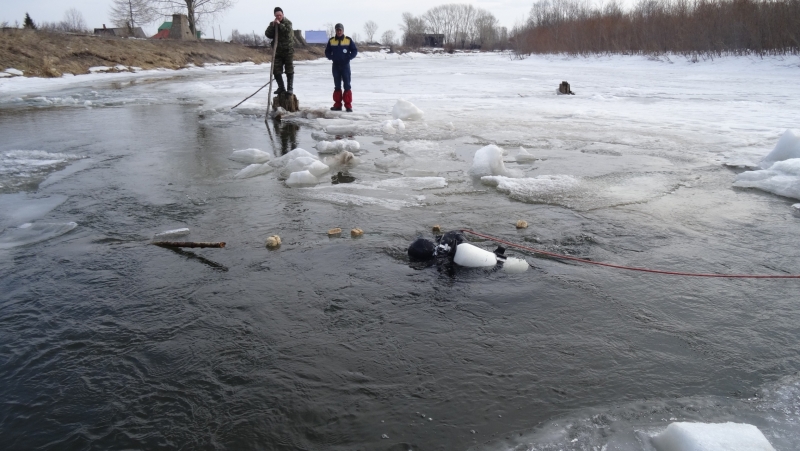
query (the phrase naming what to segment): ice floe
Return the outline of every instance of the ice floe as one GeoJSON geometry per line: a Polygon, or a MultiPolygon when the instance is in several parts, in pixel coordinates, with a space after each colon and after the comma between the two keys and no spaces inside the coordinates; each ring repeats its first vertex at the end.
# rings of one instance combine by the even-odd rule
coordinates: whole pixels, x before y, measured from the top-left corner
{"type": "Polygon", "coordinates": [[[755,188],[782,196],[800,199],[800,132],[797,133],[788,129],[779,140],[775,147],[760,163],[762,169],[744,172],[738,175],[733,185],[742,188],[755,188]]]}
{"type": "Polygon", "coordinates": [[[234,151],[230,156],[229,159],[242,163],[249,164],[261,163],[265,163],[270,160],[271,157],[269,153],[253,148],[248,149],[234,151]]]}
{"type": "Polygon", "coordinates": [[[251,164],[239,171],[233,178],[240,179],[251,178],[268,173],[276,169],[268,163],[264,163],[262,164],[251,164]]]}
{"type": "Polygon", "coordinates": [[[318,159],[318,157],[305,150],[301,148],[296,148],[285,154],[280,157],[273,159],[266,164],[276,168],[282,168],[288,164],[291,160],[302,157],[307,157],[315,159],[318,159]]]}
{"type": "Polygon", "coordinates": [[[285,167],[281,171],[281,176],[286,177],[290,176],[291,173],[303,171],[307,171],[315,177],[318,177],[324,174],[330,170],[330,167],[315,158],[307,157],[298,157],[288,162],[285,167]]]}

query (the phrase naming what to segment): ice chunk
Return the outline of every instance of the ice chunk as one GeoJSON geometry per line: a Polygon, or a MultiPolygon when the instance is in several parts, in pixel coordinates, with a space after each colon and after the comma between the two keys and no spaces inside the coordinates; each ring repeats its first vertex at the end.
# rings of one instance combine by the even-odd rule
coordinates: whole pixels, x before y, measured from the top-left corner
{"type": "Polygon", "coordinates": [[[23,72],[17,69],[13,68],[7,68],[4,72],[14,76],[23,76],[24,74],[23,72]]]}
{"type": "Polygon", "coordinates": [[[285,177],[292,173],[306,170],[316,177],[317,177],[329,171],[329,167],[315,158],[307,157],[299,157],[292,160],[281,170],[281,175],[285,177]]]}
{"type": "Polygon", "coordinates": [[[657,451],[776,451],[758,428],[752,425],[728,422],[715,424],[703,423],[688,423],[681,422],[670,424],[664,432],[656,436],[652,437],[651,441],[657,451]]]}
{"type": "Polygon", "coordinates": [[[399,99],[393,107],[392,114],[395,119],[408,120],[417,120],[422,119],[424,112],[418,108],[413,104],[403,99],[399,99]]]}
{"type": "Polygon", "coordinates": [[[265,174],[275,169],[267,163],[262,164],[252,164],[239,171],[233,178],[242,179],[249,178],[265,174]]]}
{"type": "Polygon", "coordinates": [[[382,133],[390,135],[393,135],[397,133],[397,131],[392,125],[392,121],[385,121],[382,126],[381,131],[382,133]]]}
{"type": "Polygon", "coordinates": [[[305,171],[294,172],[290,174],[289,178],[285,182],[287,186],[292,187],[312,186],[317,184],[318,180],[312,173],[307,170],[303,170],[305,171]]]}
{"type": "Polygon", "coordinates": [[[162,232],[155,234],[153,238],[155,240],[164,240],[184,237],[190,234],[190,228],[178,228],[180,229],[175,229],[162,232]]]}
{"type": "Polygon", "coordinates": [[[779,195],[793,198],[800,199],[800,158],[794,158],[775,162],[767,169],[743,172],[737,176],[732,186],[748,188],[756,188],[779,195]]]}
{"type": "Polygon", "coordinates": [[[62,235],[76,228],[77,224],[73,222],[67,223],[36,223],[32,224],[28,223],[24,224],[19,227],[9,228],[5,229],[0,235],[0,249],[7,249],[36,243],[51,239],[62,235]]]}
{"type": "Polygon", "coordinates": [[[266,152],[253,148],[235,151],[230,155],[229,159],[242,163],[248,164],[252,164],[259,163],[257,164],[266,163],[270,158],[270,154],[266,152]]]}
{"type": "Polygon", "coordinates": [[[315,147],[319,153],[336,153],[344,151],[354,152],[360,150],[360,143],[355,140],[337,140],[332,142],[326,141],[322,141],[317,143],[315,147]]]}
{"type": "Polygon", "coordinates": [[[492,176],[521,177],[521,172],[507,169],[503,162],[503,150],[497,146],[493,145],[489,145],[478,150],[475,154],[472,166],[469,171],[470,175],[478,177],[485,176],[492,176]]]}
{"type": "Polygon", "coordinates": [[[396,119],[394,120],[390,120],[384,121],[381,127],[381,130],[383,133],[392,135],[397,133],[399,131],[403,131],[406,127],[404,123],[401,119],[396,119]]]}
{"type": "Polygon", "coordinates": [[[779,140],[775,147],[761,162],[761,167],[765,169],[770,167],[773,163],[790,159],[795,159],[800,158],[800,132],[795,133],[793,130],[786,130],[779,140]]]}
{"type": "Polygon", "coordinates": [[[299,157],[310,157],[318,160],[318,157],[301,148],[297,148],[282,156],[271,160],[268,164],[273,167],[280,168],[285,166],[292,160],[299,157]]]}
{"type": "Polygon", "coordinates": [[[508,257],[504,262],[502,267],[505,272],[514,273],[521,273],[526,271],[529,269],[529,265],[526,260],[512,257],[508,257]]]}
{"type": "Polygon", "coordinates": [[[517,153],[516,160],[518,162],[532,162],[536,160],[535,156],[529,153],[525,148],[521,147],[520,148],[518,155],[517,153]]]}

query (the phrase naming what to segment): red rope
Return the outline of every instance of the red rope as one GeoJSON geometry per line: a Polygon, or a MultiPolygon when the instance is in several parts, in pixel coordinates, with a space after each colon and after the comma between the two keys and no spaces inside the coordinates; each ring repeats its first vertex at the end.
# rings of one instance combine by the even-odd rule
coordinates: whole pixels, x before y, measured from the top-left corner
{"type": "Polygon", "coordinates": [[[668,271],[626,266],[600,262],[593,261],[539,250],[500,239],[462,228],[462,232],[470,234],[512,247],[523,250],[556,258],[619,269],[669,275],[715,278],[737,278],[760,279],[800,279],[800,275],[762,275],[718,274],[690,273],[668,271]]]}

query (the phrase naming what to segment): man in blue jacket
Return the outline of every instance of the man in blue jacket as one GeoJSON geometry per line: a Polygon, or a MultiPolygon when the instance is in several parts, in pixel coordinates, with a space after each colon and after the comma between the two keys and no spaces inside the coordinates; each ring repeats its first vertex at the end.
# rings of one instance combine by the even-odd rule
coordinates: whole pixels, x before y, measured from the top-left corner
{"type": "Polygon", "coordinates": [[[325,54],[328,59],[333,61],[332,70],[335,85],[335,89],[333,95],[334,105],[330,110],[337,111],[341,111],[343,102],[347,112],[352,112],[352,101],[350,61],[356,57],[358,51],[355,42],[350,38],[344,35],[344,26],[340,23],[335,24],[335,36],[330,39],[326,45],[325,54]],[[342,92],[342,81],[344,84],[344,92],[342,92]]]}

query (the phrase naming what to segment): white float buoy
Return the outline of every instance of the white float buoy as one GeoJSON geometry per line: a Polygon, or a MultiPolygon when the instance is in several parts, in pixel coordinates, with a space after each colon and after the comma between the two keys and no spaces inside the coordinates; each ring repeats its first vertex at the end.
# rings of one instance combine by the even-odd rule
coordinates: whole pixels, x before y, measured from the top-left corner
{"type": "Polygon", "coordinates": [[[469,267],[486,267],[495,266],[497,263],[497,256],[493,253],[467,243],[462,243],[457,246],[455,255],[453,261],[460,266],[469,267]]]}

